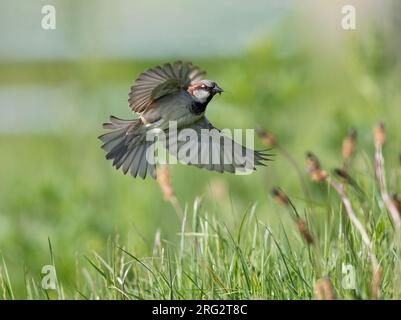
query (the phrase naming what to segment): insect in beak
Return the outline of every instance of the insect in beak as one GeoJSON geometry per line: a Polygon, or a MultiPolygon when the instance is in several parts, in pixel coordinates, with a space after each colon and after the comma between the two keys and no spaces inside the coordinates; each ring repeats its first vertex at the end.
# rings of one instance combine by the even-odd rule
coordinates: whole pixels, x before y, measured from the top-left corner
{"type": "Polygon", "coordinates": [[[221,88],[216,84],[215,84],[213,88],[213,92],[214,94],[218,93],[220,94],[225,91],[221,88]]]}

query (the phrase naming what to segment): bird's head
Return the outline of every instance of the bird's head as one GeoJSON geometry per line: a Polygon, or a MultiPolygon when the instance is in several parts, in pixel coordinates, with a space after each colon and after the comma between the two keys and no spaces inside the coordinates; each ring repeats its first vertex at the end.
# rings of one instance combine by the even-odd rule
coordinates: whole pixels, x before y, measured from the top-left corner
{"type": "Polygon", "coordinates": [[[225,91],[224,90],[218,86],[216,82],[209,80],[201,80],[188,88],[188,91],[194,98],[195,99],[201,103],[209,102],[214,95],[218,93],[220,94],[225,91]]]}

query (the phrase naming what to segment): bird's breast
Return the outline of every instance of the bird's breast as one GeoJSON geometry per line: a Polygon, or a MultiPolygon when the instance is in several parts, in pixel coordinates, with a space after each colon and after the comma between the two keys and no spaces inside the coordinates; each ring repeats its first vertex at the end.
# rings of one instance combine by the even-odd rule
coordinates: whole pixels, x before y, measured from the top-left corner
{"type": "Polygon", "coordinates": [[[194,115],[199,115],[204,113],[206,109],[207,105],[209,101],[201,102],[193,100],[190,106],[190,109],[191,113],[196,114],[194,115]]]}
{"type": "Polygon", "coordinates": [[[141,116],[151,123],[164,130],[168,128],[170,122],[175,122],[178,128],[182,128],[190,125],[199,120],[203,115],[205,109],[198,108],[196,113],[193,110],[193,98],[186,92],[182,92],[175,95],[171,95],[161,99],[145,114],[141,116]]]}

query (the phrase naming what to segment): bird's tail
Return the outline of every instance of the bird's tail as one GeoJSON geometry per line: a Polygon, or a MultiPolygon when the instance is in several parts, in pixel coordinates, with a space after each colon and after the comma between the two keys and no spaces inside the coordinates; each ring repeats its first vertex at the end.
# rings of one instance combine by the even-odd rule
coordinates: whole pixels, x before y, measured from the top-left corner
{"type": "Polygon", "coordinates": [[[152,178],[156,178],[155,165],[154,161],[149,161],[152,153],[151,147],[153,143],[150,141],[146,141],[142,128],[142,122],[140,119],[130,120],[125,120],[112,116],[111,115],[109,123],[104,123],[103,128],[111,130],[111,131],[98,137],[103,143],[102,147],[106,152],[106,159],[113,160],[113,165],[118,169],[122,168],[123,173],[126,174],[129,170],[133,177],[139,176],[144,179],[148,173],[152,178]]]}

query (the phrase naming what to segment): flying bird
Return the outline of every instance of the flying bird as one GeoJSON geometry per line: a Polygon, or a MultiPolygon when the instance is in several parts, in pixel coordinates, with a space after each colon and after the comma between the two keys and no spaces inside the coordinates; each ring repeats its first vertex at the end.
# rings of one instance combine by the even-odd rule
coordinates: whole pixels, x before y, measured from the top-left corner
{"type": "Polygon", "coordinates": [[[113,166],[122,170],[125,175],[129,171],[134,178],[138,176],[144,179],[147,175],[156,178],[156,162],[148,160],[154,156],[154,142],[146,140],[146,136],[150,131],[167,134],[169,143],[165,143],[166,148],[171,154],[173,149],[178,160],[186,164],[222,173],[227,172],[235,173],[241,170],[248,169],[255,170],[255,165],[264,165],[263,161],[268,160],[268,155],[263,152],[250,149],[236,142],[216,128],[209,122],[205,115],[206,108],[216,94],[221,94],[224,90],[214,81],[204,79],[205,72],[192,64],[180,62],[169,63],[149,69],[138,76],[130,90],[128,102],[133,112],[137,115],[137,119],[125,120],[112,116],[110,118],[110,122],[103,124],[103,128],[111,130],[98,138],[103,142],[102,149],[106,150],[106,159],[113,160],[113,166]],[[179,135],[185,129],[192,129],[196,134],[195,143],[176,139],[171,141],[169,125],[171,121],[175,123],[179,135]],[[191,148],[195,148],[195,157],[182,159],[189,153],[180,151],[186,151],[191,148]],[[219,134],[218,139],[210,139],[206,137],[208,130],[219,134]],[[209,155],[217,152],[217,162],[215,157],[209,155]]]}

